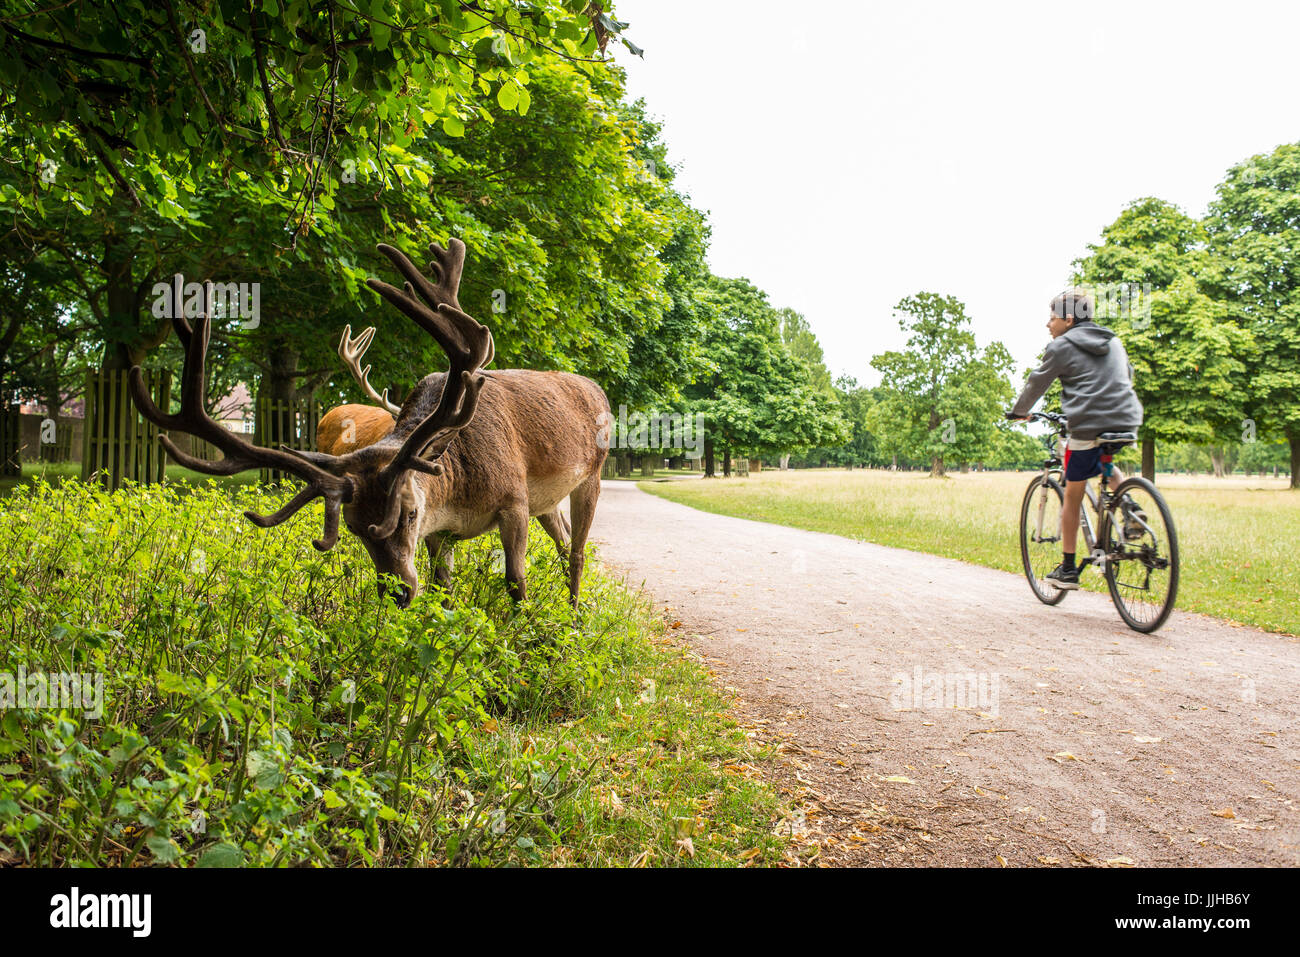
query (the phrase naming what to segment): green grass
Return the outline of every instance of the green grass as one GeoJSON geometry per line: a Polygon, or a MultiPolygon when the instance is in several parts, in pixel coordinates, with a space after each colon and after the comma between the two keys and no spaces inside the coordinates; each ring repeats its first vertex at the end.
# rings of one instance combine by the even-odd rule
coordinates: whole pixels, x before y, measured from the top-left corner
{"type": "MultiPolygon", "coordinates": [[[[1022,574],[1018,540],[1019,508],[1031,473],[967,473],[936,480],[917,472],[799,470],[782,473],[767,471],[742,479],[642,484],[644,491],[702,510],[834,534],[948,557],[1022,574]]],[[[1157,483],[1171,507],[1180,541],[1182,566],[1178,607],[1289,634],[1300,634],[1300,565],[1294,558],[1300,535],[1300,492],[1288,490],[1284,479],[1159,476],[1157,483]]],[[[1084,576],[1097,588],[1105,590],[1099,576],[1084,576]]]]}
{"type": "Polygon", "coordinates": [[[782,807],[759,769],[772,755],[757,750],[696,657],[671,639],[649,605],[589,563],[581,610],[569,610],[564,573],[540,528],[530,536],[527,602],[516,608],[506,595],[489,536],[458,546],[452,612],[441,608],[438,594],[421,594],[406,612],[377,598],[373,568],[358,541],[346,535],[329,554],[310,548],[322,520],[319,505],[277,529],[258,530],[239,515],[245,507],[269,512],[285,495],[274,490],[171,484],[111,493],[71,481],[23,485],[0,497],[0,609],[7,635],[0,647],[0,697],[19,672],[99,674],[103,682],[103,715],[94,719],[79,708],[0,700],[0,864],[228,866],[487,865],[717,866],[781,862],[787,845],[771,833],[782,807]]]}

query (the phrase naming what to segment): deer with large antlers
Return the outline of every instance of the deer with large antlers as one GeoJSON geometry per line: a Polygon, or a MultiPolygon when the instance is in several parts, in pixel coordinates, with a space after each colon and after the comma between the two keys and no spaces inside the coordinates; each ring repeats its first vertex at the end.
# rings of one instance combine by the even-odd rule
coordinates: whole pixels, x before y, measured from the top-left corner
{"type": "MultiPolygon", "coordinates": [[[[184,317],[172,320],[185,351],[180,413],[166,414],[152,403],[139,366],[131,370],[132,395],[143,416],[165,430],[189,433],[214,445],[225,457],[212,463],[180,451],[166,435],[160,439],[170,456],[182,466],[217,476],[270,467],[295,475],[307,484],[287,503],[272,515],[244,514],[262,528],[280,524],[317,497],[325,501],[324,533],[314,547],[328,551],[338,540],[340,518],[364,544],[379,574],[396,576],[402,582],[393,597],[405,608],[419,590],[414,558],[422,541],[429,550],[439,585],[449,587],[452,543],[498,529],[502,540],[508,592],[517,601],[525,599],[525,551],[529,518],[536,517],[568,563],[570,598],[576,606],[584,563],[583,551],[599,494],[601,467],[608,451],[609,402],[597,383],[575,374],[514,369],[482,372],[495,353],[490,331],[460,309],[457,296],[466,251],[463,243],[453,238],[446,249],[431,243],[433,283],[398,250],[382,243],[378,248],[405,278],[404,290],[372,277],[367,284],[431,335],[448,357],[450,370],[422,378],[399,408],[393,430],[372,443],[345,454],[260,448],[219,426],[204,409],[206,355],[210,330],[212,286],[205,283],[204,310],[192,327],[184,317]],[[566,496],[571,500],[571,530],[558,507],[566,496]]],[[[350,337],[350,328],[343,338],[350,351],[363,352],[350,337]]]]}

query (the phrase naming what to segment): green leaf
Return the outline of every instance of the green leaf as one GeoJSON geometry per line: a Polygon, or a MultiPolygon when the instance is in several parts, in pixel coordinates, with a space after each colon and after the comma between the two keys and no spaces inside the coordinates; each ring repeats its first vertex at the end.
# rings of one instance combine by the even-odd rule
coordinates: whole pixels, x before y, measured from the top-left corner
{"type": "Polygon", "coordinates": [[[162,864],[174,863],[180,859],[180,852],[178,846],[168,838],[160,835],[154,835],[146,839],[146,844],[153,855],[162,864]]]}
{"type": "Polygon", "coordinates": [[[227,843],[222,843],[213,846],[204,851],[200,857],[197,866],[201,868],[235,868],[242,867],[244,863],[243,852],[237,846],[227,843]]]}

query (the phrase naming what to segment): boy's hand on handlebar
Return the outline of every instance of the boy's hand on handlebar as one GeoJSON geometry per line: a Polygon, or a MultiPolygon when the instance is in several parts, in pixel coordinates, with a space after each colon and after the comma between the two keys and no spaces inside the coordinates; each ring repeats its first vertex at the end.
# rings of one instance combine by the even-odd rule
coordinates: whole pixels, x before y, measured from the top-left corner
{"type": "Polygon", "coordinates": [[[1011,411],[1007,411],[1003,414],[1007,420],[1014,421],[1029,421],[1031,417],[1028,415],[1019,415],[1011,411]]]}

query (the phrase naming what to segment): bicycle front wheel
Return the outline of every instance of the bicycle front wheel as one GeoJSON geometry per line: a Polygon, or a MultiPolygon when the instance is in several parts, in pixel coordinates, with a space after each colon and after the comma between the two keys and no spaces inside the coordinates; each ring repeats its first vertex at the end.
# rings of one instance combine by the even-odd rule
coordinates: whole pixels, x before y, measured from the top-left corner
{"type": "Polygon", "coordinates": [[[1061,559],[1061,536],[1060,521],[1063,502],[1063,491],[1055,480],[1039,475],[1030,484],[1023,499],[1020,522],[1020,542],[1024,571],[1035,596],[1046,604],[1057,605],[1068,592],[1056,588],[1045,579],[1061,559]]]}
{"type": "Polygon", "coordinates": [[[1107,509],[1101,536],[1106,554],[1105,576],[1112,600],[1121,617],[1130,628],[1145,633],[1152,633],[1164,624],[1174,607],[1179,581],[1179,555],[1177,535],[1169,508],[1153,484],[1144,478],[1135,476],[1124,480],[1116,490],[1107,509]]]}

